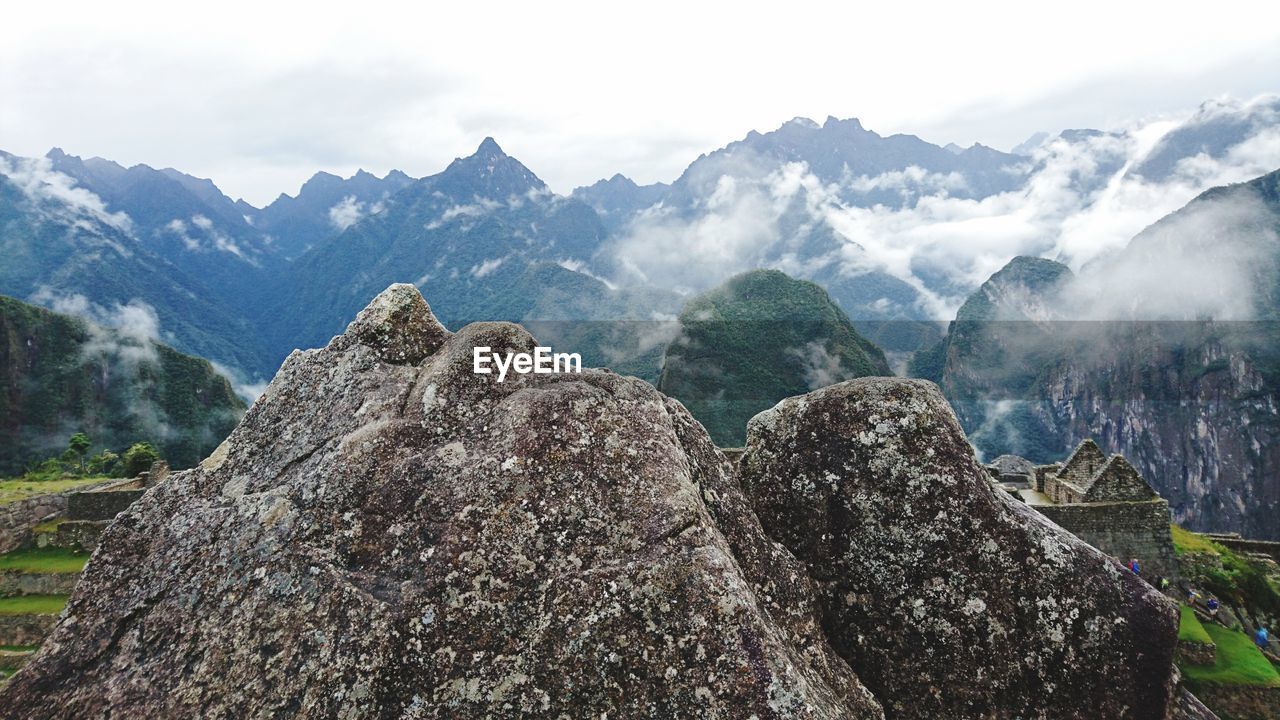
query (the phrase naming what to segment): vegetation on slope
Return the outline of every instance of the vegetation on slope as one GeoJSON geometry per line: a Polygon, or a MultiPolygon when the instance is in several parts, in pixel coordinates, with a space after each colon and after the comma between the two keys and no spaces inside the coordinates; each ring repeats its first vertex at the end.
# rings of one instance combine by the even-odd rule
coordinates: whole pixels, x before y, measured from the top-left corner
{"type": "Polygon", "coordinates": [[[1196,616],[1194,610],[1189,606],[1184,604],[1180,608],[1180,620],[1178,638],[1181,641],[1204,644],[1208,644],[1213,641],[1202,624],[1196,616]]]}
{"type": "Polygon", "coordinates": [[[1235,604],[1257,609],[1270,616],[1280,615],[1280,588],[1261,565],[1200,534],[1192,532],[1173,524],[1171,530],[1175,551],[1179,558],[1182,573],[1193,586],[1235,604]]]}
{"type": "Polygon", "coordinates": [[[0,615],[16,615],[55,614],[61,612],[68,599],[68,595],[25,595],[13,597],[0,598],[0,615]]]}
{"type": "Polygon", "coordinates": [[[1216,646],[1216,660],[1213,666],[1182,665],[1181,670],[1190,682],[1193,690],[1196,684],[1237,685],[1280,687],[1280,674],[1245,634],[1213,624],[1203,627],[1211,640],[1216,646]]]}
{"type": "Polygon", "coordinates": [[[59,493],[102,482],[109,478],[99,477],[79,477],[44,481],[34,481],[23,479],[0,480],[0,505],[18,501],[35,496],[59,493]]]}
{"type": "Polygon", "coordinates": [[[742,445],[747,422],[751,417],[782,399],[851,378],[891,374],[882,351],[858,333],[845,314],[818,284],[791,278],[777,270],[758,270],[735,276],[719,287],[690,301],[680,314],[680,335],[667,346],[658,388],[684,403],[720,446],[742,445]]]}
{"type": "Polygon", "coordinates": [[[89,554],[65,548],[35,548],[16,550],[0,556],[0,571],[13,571],[30,574],[76,574],[82,571],[89,558],[89,554]]]}
{"type": "Polygon", "coordinates": [[[227,382],[207,361],[182,354],[160,344],[128,336],[111,329],[94,326],[78,318],[57,314],[10,298],[0,297],[0,473],[14,474],[26,470],[29,460],[60,449],[70,434],[82,431],[94,439],[98,447],[125,448],[141,439],[150,441],[176,468],[189,467],[204,457],[231,431],[245,407],[227,382]]]}

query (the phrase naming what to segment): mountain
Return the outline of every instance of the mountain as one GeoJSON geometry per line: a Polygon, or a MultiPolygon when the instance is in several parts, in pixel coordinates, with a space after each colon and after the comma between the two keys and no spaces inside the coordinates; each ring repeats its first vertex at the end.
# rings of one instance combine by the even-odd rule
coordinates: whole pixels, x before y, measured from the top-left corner
{"type": "Polygon", "coordinates": [[[137,441],[151,441],[174,467],[190,467],[209,454],[232,429],[246,408],[226,379],[214,371],[208,361],[185,355],[128,329],[107,328],[0,296],[0,476],[20,473],[30,463],[60,453],[72,433],[85,432],[97,447],[118,451],[137,441]]]}
{"type": "Polygon", "coordinates": [[[414,179],[395,169],[381,179],[361,169],[349,179],[323,172],[317,173],[304,184],[296,197],[283,194],[261,211],[252,210],[250,216],[253,226],[270,237],[273,248],[287,259],[294,259],[326,238],[345,230],[364,216],[381,212],[396,193],[413,183],[414,179]]]}
{"type": "MultiPolygon", "coordinates": [[[[244,314],[245,302],[230,303],[227,289],[216,284],[225,273],[196,274],[178,257],[172,262],[140,239],[138,226],[127,212],[111,210],[105,201],[66,174],[53,170],[49,159],[26,159],[0,153],[0,256],[0,292],[44,305],[89,305],[109,312],[114,308],[142,303],[157,315],[162,340],[182,351],[209,358],[231,367],[261,369],[266,365],[256,330],[244,314]]],[[[106,176],[113,176],[119,166],[93,163],[106,176]]],[[[252,272],[251,266],[232,257],[229,266],[252,272]]],[[[154,181],[157,174],[143,172],[142,176],[154,181]]],[[[181,187],[160,175],[171,186],[181,187]]]]}
{"type": "Polygon", "coordinates": [[[280,265],[280,259],[263,234],[250,223],[240,207],[207,179],[196,178],[173,169],[157,170],[143,164],[126,167],[97,157],[84,160],[55,148],[46,156],[53,171],[74,179],[76,187],[100,198],[110,213],[119,213],[129,217],[131,233],[142,246],[160,258],[201,279],[211,298],[242,312],[248,312],[260,302],[262,288],[280,265]]]}
{"type": "Polygon", "coordinates": [[[646,189],[642,196],[619,178],[587,188],[580,196],[597,200],[617,229],[608,251],[596,257],[597,272],[624,282],[650,282],[686,292],[704,291],[736,273],[760,267],[774,268],[824,285],[861,331],[892,352],[908,353],[932,344],[941,336],[925,303],[929,286],[883,265],[880,248],[868,248],[845,220],[851,210],[900,211],[913,207],[921,198],[936,196],[976,199],[1017,189],[1025,183],[1032,164],[1028,158],[999,152],[978,144],[966,149],[947,149],[909,135],[882,136],[853,119],[828,118],[822,125],[799,117],[768,133],[751,132],[744,138],[695,160],[656,202],[659,188],[646,189]]]}
{"type": "Polygon", "coordinates": [[[685,404],[720,446],[740,446],[744,440],[748,419],[782,399],[856,377],[891,374],[882,350],[858,334],[845,314],[819,285],[791,278],[777,270],[759,270],[736,276],[721,286],[690,301],[679,314],[680,334],[667,346],[657,387],[685,404]]]}
{"type": "Polygon", "coordinates": [[[1157,144],[1140,163],[1129,171],[1150,181],[1164,181],[1184,168],[1179,165],[1203,158],[1222,159],[1234,150],[1239,151],[1244,143],[1280,125],[1280,98],[1269,96],[1242,105],[1213,101],[1203,103],[1192,117],[1162,137],[1157,144]]]}
{"type": "Polygon", "coordinates": [[[1095,437],[1106,451],[1125,454],[1171,505],[1176,520],[1191,527],[1268,539],[1280,539],[1280,422],[1280,174],[1280,170],[1249,182],[1210,190],[1136,236],[1123,251],[1085,266],[1077,275],[1052,261],[1018,258],[990,279],[961,309],[944,342],[913,361],[915,374],[938,380],[976,446],[990,457],[1012,451],[1042,462],[1061,459],[1081,439],[1095,437]]]}
{"type": "Polygon", "coordinates": [[[49,638],[25,667],[0,688],[0,719],[101,718],[227,717],[598,718],[1115,718],[1157,720],[1173,717],[1178,607],[1143,580],[1013,500],[989,481],[936,388],[918,381],[866,377],[789,400],[755,420],[739,468],[727,460],[685,408],[641,381],[598,369],[498,378],[471,373],[474,347],[528,354],[540,342],[516,324],[478,323],[449,334],[410,285],[386,288],[329,346],[291,357],[216,455],[150,489],[104,534],[49,638]]]}
{"type": "Polygon", "coordinates": [[[657,183],[641,186],[621,174],[615,174],[611,179],[598,181],[592,185],[576,188],[570,196],[592,207],[600,217],[603,224],[612,232],[616,232],[635,214],[661,201],[670,189],[669,184],[657,183]]]}
{"type": "MultiPolygon", "coordinates": [[[[522,320],[536,307],[550,312],[546,298],[556,296],[560,309],[577,308],[581,312],[560,312],[557,319],[592,320],[625,317],[649,319],[649,307],[621,301],[599,303],[612,289],[583,270],[608,233],[593,210],[583,202],[554,195],[534,173],[503,151],[492,138],[486,138],[473,155],[453,161],[443,172],[411,183],[396,195],[381,212],[363,217],[339,234],[326,239],[293,262],[268,320],[277,354],[282,358],[291,348],[321,345],[341,330],[346,319],[390,282],[410,282],[420,287],[441,320],[454,328],[473,320],[522,320]]],[[[660,309],[671,311],[677,306],[671,293],[658,293],[664,300],[660,309]]],[[[642,288],[636,298],[653,294],[642,288]]]]}
{"type": "Polygon", "coordinates": [[[896,207],[913,204],[918,198],[944,188],[953,197],[980,198],[1021,187],[1029,168],[1026,158],[997,151],[978,143],[957,152],[906,134],[884,136],[865,128],[857,118],[839,119],[829,116],[822,125],[800,116],[767,133],[751,132],[743,139],[695,160],[672,186],[670,204],[687,205],[706,195],[698,188],[711,178],[749,174],[754,170],[772,171],[789,163],[803,163],[824,184],[835,184],[842,199],[853,206],[868,207],[878,204],[896,207]]]}

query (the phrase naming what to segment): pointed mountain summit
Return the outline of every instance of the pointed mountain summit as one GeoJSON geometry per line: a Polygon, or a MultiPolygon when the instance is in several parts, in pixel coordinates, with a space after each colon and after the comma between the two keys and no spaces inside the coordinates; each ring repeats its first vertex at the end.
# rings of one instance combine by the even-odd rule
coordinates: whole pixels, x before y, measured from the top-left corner
{"type": "Polygon", "coordinates": [[[525,195],[532,191],[546,191],[546,184],[530,170],[516,159],[506,154],[492,137],[486,137],[471,156],[456,159],[441,173],[433,178],[432,188],[460,201],[480,198],[503,201],[511,197],[525,195]]]}

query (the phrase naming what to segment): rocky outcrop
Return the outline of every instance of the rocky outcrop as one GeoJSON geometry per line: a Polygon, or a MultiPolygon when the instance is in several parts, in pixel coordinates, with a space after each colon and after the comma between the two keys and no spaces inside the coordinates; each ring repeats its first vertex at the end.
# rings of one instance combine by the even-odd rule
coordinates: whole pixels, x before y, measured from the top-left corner
{"type": "Polygon", "coordinates": [[[863,378],[788,400],[751,420],[740,479],[763,525],[802,561],[819,584],[824,628],[833,645],[895,718],[1053,717],[1162,718],[1174,687],[1170,669],[1176,639],[1177,609],[1146,583],[991,486],[942,394],[928,382],[863,378]]]}
{"type": "Polygon", "coordinates": [[[0,717],[206,716],[441,717],[757,715],[819,718],[882,717],[878,705],[821,636],[811,582],[797,561],[766,538],[743,501],[729,466],[685,410],[644,383],[602,371],[509,377],[505,383],[470,372],[473,345],[529,352],[535,341],[514,324],[474,324],[448,336],[410,286],[393,286],[325,349],[294,354],[225,444],[198,469],[172,475],[119,517],[106,533],[53,638],[0,695],[0,717]]]}
{"type": "Polygon", "coordinates": [[[471,348],[528,353],[535,340],[515,324],[479,322],[450,335],[410,285],[391,287],[324,349],[294,353],[227,441],[201,465],[160,482],[110,525],[53,634],[29,665],[0,690],[0,718],[202,717],[661,717],[856,718],[921,717],[931,708],[954,710],[947,717],[1092,717],[1096,707],[1117,718],[1165,717],[1174,634],[1170,609],[1095,552],[992,493],[933,387],[905,382],[854,384],[785,404],[759,421],[748,454],[754,511],[731,466],[685,409],[642,382],[597,369],[565,375],[475,375],[471,348]],[[805,534],[781,524],[816,493],[829,493],[805,534]],[[797,409],[812,406],[837,414],[825,428],[797,409]],[[867,515],[843,514],[840,497],[867,515]],[[881,393],[857,402],[850,388],[881,393]]]}

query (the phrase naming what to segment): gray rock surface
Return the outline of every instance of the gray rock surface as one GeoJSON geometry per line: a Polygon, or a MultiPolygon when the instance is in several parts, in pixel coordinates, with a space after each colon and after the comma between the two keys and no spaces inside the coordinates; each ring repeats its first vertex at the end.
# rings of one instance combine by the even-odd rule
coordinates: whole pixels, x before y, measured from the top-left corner
{"type": "Polygon", "coordinates": [[[928,381],[863,377],[782,402],[750,421],[740,480],[765,528],[804,562],[820,588],[824,627],[832,644],[884,705],[887,716],[903,718],[1164,718],[1174,686],[1172,663],[1177,627],[1176,606],[1112,560],[992,488],[942,394],[928,381]]]}
{"type": "Polygon", "coordinates": [[[825,641],[819,628],[812,583],[796,559],[764,535],[737,487],[731,468],[684,409],[638,380],[592,370],[573,375],[477,376],[470,371],[473,345],[528,351],[535,341],[517,325],[474,324],[449,337],[408,285],[389,289],[326,349],[294,353],[225,444],[197,469],[173,474],[122,515],[107,531],[52,638],[28,667],[0,691],[0,718],[182,717],[645,717],[883,717],[877,703],[825,641]]]}
{"type": "Polygon", "coordinates": [[[606,717],[612,718],[1163,717],[1169,700],[1175,614],[1154,593],[1097,553],[993,494],[934,387],[902,381],[855,382],[788,401],[755,420],[745,462],[755,510],[729,464],[683,407],[640,381],[597,369],[571,375],[474,375],[472,347],[529,352],[535,340],[515,324],[477,323],[449,335],[410,286],[392,286],[324,349],[294,353],[227,441],[197,469],[171,474],[109,526],[53,634],[29,665],[0,690],[0,718],[405,718],[606,717]]]}

